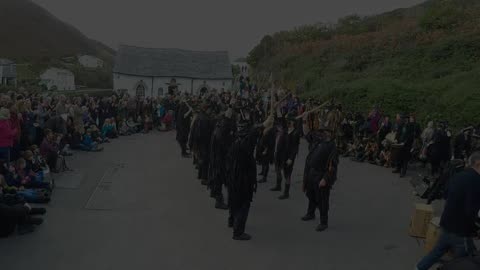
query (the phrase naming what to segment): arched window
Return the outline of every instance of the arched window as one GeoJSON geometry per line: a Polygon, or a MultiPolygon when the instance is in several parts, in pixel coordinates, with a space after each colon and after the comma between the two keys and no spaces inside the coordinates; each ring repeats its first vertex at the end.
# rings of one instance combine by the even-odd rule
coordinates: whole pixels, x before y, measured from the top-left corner
{"type": "Polygon", "coordinates": [[[138,97],[145,97],[146,90],[146,86],[144,82],[143,81],[142,79],[141,81],[137,83],[137,85],[135,89],[136,95],[138,97]]]}

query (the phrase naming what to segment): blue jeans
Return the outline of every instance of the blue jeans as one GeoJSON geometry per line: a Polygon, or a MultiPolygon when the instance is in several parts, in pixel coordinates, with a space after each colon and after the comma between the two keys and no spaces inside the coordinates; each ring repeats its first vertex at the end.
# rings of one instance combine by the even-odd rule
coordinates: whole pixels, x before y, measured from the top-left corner
{"type": "Polygon", "coordinates": [[[465,257],[474,252],[475,248],[473,241],[471,237],[462,237],[452,233],[446,231],[442,228],[438,241],[430,253],[423,258],[417,265],[417,270],[428,270],[442,258],[447,252],[451,250],[454,254],[455,258],[465,257]]]}

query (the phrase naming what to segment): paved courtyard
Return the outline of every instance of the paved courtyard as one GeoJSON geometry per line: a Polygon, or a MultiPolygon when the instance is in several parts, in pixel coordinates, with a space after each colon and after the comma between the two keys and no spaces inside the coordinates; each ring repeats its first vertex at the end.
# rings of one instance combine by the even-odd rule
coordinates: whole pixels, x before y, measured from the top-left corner
{"type": "Polygon", "coordinates": [[[255,197],[246,230],[254,237],[250,242],[236,242],[231,239],[231,231],[227,226],[227,212],[214,209],[214,203],[205,187],[200,185],[190,159],[181,159],[174,133],[157,133],[124,137],[105,146],[105,151],[100,153],[77,153],[67,161],[76,172],[57,178],[57,185],[43,225],[33,234],[0,240],[0,264],[2,270],[62,270],[189,269],[254,270],[258,269],[347,270],[400,270],[411,269],[422,253],[422,243],[407,235],[414,199],[409,182],[394,175],[388,169],[342,160],[339,172],[339,180],[332,194],[331,228],[323,233],[314,232],[316,222],[303,222],[299,219],[306,211],[306,200],[301,190],[301,177],[306,151],[304,142],[295,168],[291,199],[283,202],[276,198],[281,194],[268,191],[274,180],[272,171],[268,183],[260,185],[255,197]]]}

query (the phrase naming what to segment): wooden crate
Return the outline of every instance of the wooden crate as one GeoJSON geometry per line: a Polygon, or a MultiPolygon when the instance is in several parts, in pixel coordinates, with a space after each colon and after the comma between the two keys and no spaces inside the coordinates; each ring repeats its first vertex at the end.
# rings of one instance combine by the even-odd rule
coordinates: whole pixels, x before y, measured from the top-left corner
{"type": "Polygon", "coordinates": [[[415,237],[421,238],[425,238],[427,234],[428,227],[433,217],[433,211],[434,213],[433,206],[421,203],[417,203],[415,206],[415,209],[411,219],[409,231],[409,235],[415,237]]]}

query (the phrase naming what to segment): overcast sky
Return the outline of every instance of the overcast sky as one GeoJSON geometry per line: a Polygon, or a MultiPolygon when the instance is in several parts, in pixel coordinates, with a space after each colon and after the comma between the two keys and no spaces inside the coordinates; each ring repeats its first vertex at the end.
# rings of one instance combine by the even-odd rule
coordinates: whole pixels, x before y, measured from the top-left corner
{"type": "Polygon", "coordinates": [[[244,56],[259,42],[264,35],[281,30],[287,30],[299,25],[320,22],[334,22],[340,17],[355,13],[363,15],[369,15],[391,10],[401,7],[408,7],[424,1],[420,0],[335,0],[331,1],[319,0],[247,0],[240,1],[219,0],[33,0],[61,19],[76,27],[89,37],[100,41],[116,49],[121,44],[165,48],[177,48],[199,50],[229,50],[232,58],[244,56]]]}

